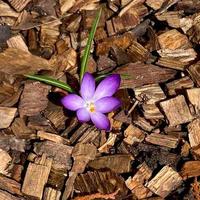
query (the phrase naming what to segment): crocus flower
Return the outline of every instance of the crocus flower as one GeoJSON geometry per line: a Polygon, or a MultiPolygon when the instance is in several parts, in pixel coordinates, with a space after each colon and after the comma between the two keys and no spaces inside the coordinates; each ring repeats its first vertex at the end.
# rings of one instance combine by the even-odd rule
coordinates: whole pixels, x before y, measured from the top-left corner
{"type": "Polygon", "coordinates": [[[98,129],[105,130],[110,130],[110,122],[106,115],[105,114],[110,112],[118,108],[121,104],[120,100],[114,97],[113,96],[113,95],[118,89],[120,85],[120,77],[118,74],[114,74],[107,77],[98,84],[97,89],[95,85],[95,80],[93,76],[89,73],[85,73],[82,80],[80,90],[80,96],[76,94],[70,94],[64,97],[63,97],[61,101],[65,108],[66,108],[72,111],[76,111],[76,113],[77,117],[80,122],[88,122],[91,120],[98,129]]]}

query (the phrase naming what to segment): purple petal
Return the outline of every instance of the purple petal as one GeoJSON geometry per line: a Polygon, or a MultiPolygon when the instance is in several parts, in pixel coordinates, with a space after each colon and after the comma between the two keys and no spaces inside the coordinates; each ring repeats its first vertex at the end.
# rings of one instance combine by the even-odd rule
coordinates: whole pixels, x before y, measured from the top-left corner
{"type": "Polygon", "coordinates": [[[90,115],[87,109],[85,108],[81,108],[77,110],[77,117],[80,122],[86,122],[90,121],[90,115]]]}
{"type": "Polygon", "coordinates": [[[65,106],[64,107],[70,110],[75,111],[79,109],[80,108],[84,107],[84,100],[79,96],[75,94],[70,94],[61,99],[61,103],[65,106]]]}
{"type": "Polygon", "coordinates": [[[82,80],[81,86],[80,93],[83,98],[83,99],[88,100],[89,100],[93,97],[95,90],[95,80],[91,74],[89,73],[85,73],[82,80]]]}
{"type": "Polygon", "coordinates": [[[121,79],[120,80],[120,75],[116,74],[112,74],[114,75],[111,75],[106,78],[102,81],[101,81],[96,90],[94,96],[94,100],[96,100],[100,99],[104,97],[109,97],[113,95],[118,89],[119,88],[121,79]]]}
{"type": "Polygon", "coordinates": [[[91,119],[94,124],[96,127],[97,128],[102,130],[106,130],[106,131],[110,130],[110,123],[108,118],[103,114],[99,112],[92,112],[94,113],[90,113],[91,119]]]}
{"type": "Polygon", "coordinates": [[[115,110],[120,107],[121,103],[122,102],[118,99],[114,97],[106,97],[102,98],[95,102],[95,107],[98,112],[104,113],[108,113],[114,110],[115,110]]]}

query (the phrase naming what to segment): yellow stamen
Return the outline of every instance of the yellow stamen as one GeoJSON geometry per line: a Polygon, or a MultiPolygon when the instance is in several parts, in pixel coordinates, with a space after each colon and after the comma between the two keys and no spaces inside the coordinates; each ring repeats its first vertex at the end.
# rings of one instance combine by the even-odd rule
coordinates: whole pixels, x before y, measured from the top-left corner
{"type": "Polygon", "coordinates": [[[95,107],[94,103],[90,103],[90,104],[89,108],[90,112],[95,112],[95,107]]]}

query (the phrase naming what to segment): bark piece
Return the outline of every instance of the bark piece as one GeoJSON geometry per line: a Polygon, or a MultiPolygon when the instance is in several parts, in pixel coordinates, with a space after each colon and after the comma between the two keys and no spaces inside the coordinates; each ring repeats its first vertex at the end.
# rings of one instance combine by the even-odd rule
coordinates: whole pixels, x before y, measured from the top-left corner
{"type": "Polygon", "coordinates": [[[65,189],[62,198],[62,200],[67,200],[69,197],[73,189],[74,185],[74,183],[79,173],[83,173],[85,169],[86,166],[90,160],[94,160],[96,156],[97,150],[95,146],[91,144],[85,144],[77,143],[73,150],[72,155],[74,159],[74,161],[73,166],[69,174],[69,178],[67,180],[65,184],[65,189]]]}
{"type": "Polygon", "coordinates": [[[42,200],[43,191],[48,179],[51,167],[52,166],[46,166],[38,164],[33,163],[29,163],[29,165],[27,169],[25,177],[22,188],[22,192],[26,195],[33,198],[42,200]]]}
{"type": "Polygon", "coordinates": [[[9,165],[12,160],[11,156],[5,151],[2,149],[0,149],[0,173],[6,175],[8,175],[8,171],[7,169],[9,165]]]}
{"type": "Polygon", "coordinates": [[[75,5],[76,1],[77,0],[59,0],[60,6],[60,8],[62,15],[75,5]]]}
{"type": "Polygon", "coordinates": [[[21,35],[17,35],[12,37],[7,41],[8,47],[13,48],[19,49],[21,50],[29,53],[29,52],[28,48],[23,39],[21,35]]]}
{"type": "Polygon", "coordinates": [[[107,27],[109,35],[113,35],[118,33],[122,33],[131,29],[132,29],[140,23],[140,18],[138,14],[138,13],[131,9],[125,13],[125,14],[120,17],[121,16],[114,17],[109,21],[107,23],[107,27]],[[112,30],[114,31],[109,31],[112,30]]]}
{"type": "Polygon", "coordinates": [[[166,97],[163,91],[159,85],[157,84],[152,84],[150,85],[145,85],[141,87],[138,87],[134,89],[135,95],[138,101],[143,102],[142,107],[144,111],[144,116],[148,119],[160,119],[164,118],[164,117],[158,108],[157,105],[158,102],[166,98],[166,97]]]}
{"type": "Polygon", "coordinates": [[[151,125],[149,121],[147,121],[144,117],[138,116],[134,119],[133,118],[133,123],[139,127],[143,130],[149,132],[151,132],[154,128],[155,127],[151,125]]]}
{"type": "Polygon", "coordinates": [[[133,144],[142,142],[144,140],[145,136],[144,132],[142,130],[131,124],[130,124],[124,132],[125,139],[124,137],[123,141],[126,143],[130,145],[134,145],[133,144]]]}
{"type": "Polygon", "coordinates": [[[89,127],[91,128],[88,128],[78,140],[79,143],[86,143],[84,144],[89,143],[93,143],[95,139],[99,136],[100,132],[100,131],[93,127],[89,127]]]}
{"type": "Polygon", "coordinates": [[[117,138],[117,135],[112,133],[110,133],[108,138],[106,142],[101,146],[98,148],[98,151],[101,153],[109,153],[110,147],[111,149],[114,145],[117,138]]]}
{"type": "Polygon", "coordinates": [[[38,114],[47,107],[48,101],[47,97],[50,87],[50,86],[43,84],[39,82],[27,82],[25,85],[24,90],[21,97],[19,105],[19,112],[21,117],[25,116],[33,116],[38,114]]]}
{"type": "Polygon", "coordinates": [[[52,188],[48,187],[46,188],[45,189],[43,199],[44,200],[59,200],[61,196],[61,192],[52,188]]]}
{"type": "Polygon", "coordinates": [[[146,4],[155,10],[156,10],[160,9],[164,2],[166,2],[166,0],[160,0],[156,1],[152,0],[147,0],[146,3],[146,4]]]}
{"type": "Polygon", "coordinates": [[[58,106],[54,104],[49,102],[47,107],[44,112],[44,116],[49,120],[50,120],[50,121],[58,131],[63,130],[64,130],[66,121],[68,118],[64,113],[63,108],[60,106],[58,106]]]}
{"type": "Polygon", "coordinates": [[[131,191],[138,199],[143,199],[152,196],[152,192],[147,188],[144,186],[145,182],[149,180],[149,179],[152,175],[152,170],[145,164],[147,163],[143,163],[137,167],[137,171],[135,175],[133,177],[129,177],[126,181],[126,185],[131,191]]]}
{"type": "MultiPolygon", "coordinates": [[[[169,58],[173,59],[173,58],[177,59],[180,63],[180,64],[185,65],[185,66],[189,64],[189,62],[195,60],[197,56],[197,54],[193,48],[186,48],[182,47],[184,48],[173,49],[175,50],[167,49],[162,49],[157,52],[159,53],[161,57],[165,58],[169,58]]],[[[172,63],[173,65],[173,62],[172,63]]]]}
{"type": "Polygon", "coordinates": [[[116,73],[123,74],[128,74],[128,75],[127,79],[122,79],[121,86],[121,88],[133,88],[138,87],[149,84],[161,83],[173,78],[175,76],[176,72],[175,70],[168,69],[164,69],[154,65],[150,64],[145,64],[137,62],[138,63],[130,63],[126,65],[122,66],[116,70],[115,71],[116,73]]]}
{"type": "Polygon", "coordinates": [[[178,144],[179,140],[180,139],[169,135],[157,134],[158,133],[153,133],[149,135],[145,138],[145,142],[146,140],[147,142],[161,146],[164,146],[170,148],[176,148],[178,144]]]}
{"type": "Polygon", "coordinates": [[[196,146],[200,145],[200,118],[197,118],[188,125],[188,129],[189,135],[188,134],[190,145],[193,149],[193,147],[198,147],[196,146]]]}
{"type": "Polygon", "coordinates": [[[199,116],[200,112],[200,100],[199,102],[200,96],[200,88],[191,88],[193,89],[188,89],[187,91],[187,95],[190,102],[194,107],[196,114],[198,114],[199,116]]]}
{"type": "Polygon", "coordinates": [[[4,72],[5,73],[14,75],[17,74],[21,74],[21,75],[34,73],[39,71],[43,69],[44,70],[50,70],[52,69],[48,61],[44,59],[33,55],[24,51],[17,49],[13,48],[9,48],[4,51],[5,52],[0,53],[0,72],[4,72]]]}
{"type": "Polygon", "coordinates": [[[131,44],[133,40],[133,36],[131,34],[127,34],[127,33],[121,36],[117,37],[115,36],[104,39],[102,42],[97,45],[96,54],[99,55],[104,55],[108,53],[111,48],[111,47],[115,46],[119,48],[126,49],[131,44]]]}
{"type": "Polygon", "coordinates": [[[92,194],[98,192],[105,194],[108,194],[116,191],[116,188],[120,189],[120,190],[116,196],[115,198],[119,198],[120,199],[127,194],[128,190],[125,185],[123,178],[115,173],[110,171],[105,171],[101,172],[99,171],[89,172],[91,171],[87,172],[87,173],[79,175],[76,179],[74,186],[76,190],[80,191],[81,194],[92,194]]]}
{"type": "Polygon", "coordinates": [[[18,13],[12,9],[9,5],[1,0],[0,3],[0,16],[3,17],[1,16],[13,17],[17,18],[19,15],[19,13],[18,13]]]}
{"type": "MultiPolygon", "coordinates": [[[[166,86],[168,90],[169,95],[177,95],[183,90],[188,88],[192,88],[194,85],[193,81],[187,76],[184,77],[179,79],[177,79],[166,84],[166,86]]],[[[189,91],[188,89],[187,91],[189,91]]]]}
{"type": "Polygon", "coordinates": [[[0,107],[0,129],[9,127],[14,118],[17,111],[17,108],[4,107],[0,107]]]}
{"type": "Polygon", "coordinates": [[[22,197],[18,198],[20,197],[16,197],[5,191],[1,190],[0,191],[0,200],[26,200],[22,197]]]}
{"type": "Polygon", "coordinates": [[[41,27],[40,36],[40,43],[41,47],[48,47],[53,49],[54,47],[54,45],[58,39],[59,34],[60,34],[59,30],[59,26],[61,23],[61,21],[57,19],[55,19],[55,20],[47,24],[43,24],[41,27]]]}
{"type": "Polygon", "coordinates": [[[21,184],[9,178],[8,178],[5,176],[0,175],[0,187],[1,189],[9,192],[9,193],[18,195],[22,196],[22,194],[20,190],[21,190],[21,184]]]}
{"type": "Polygon", "coordinates": [[[117,173],[126,173],[130,172],[131,168],[131,164],[132,158],[130,155],[112,155],[110,156],[105,156],[97,158],[94,160],[89,162],[88,164],[91,168],[95,169],[99,169],[108,168],[117,173]],[[120,166],[119,164],[120,162],[120,166]]]}
{"type": "Polygon", "coordinates": [[[8,0],[9,2],[15,10],[19,12],[22,11],[31,0],[8,0]]]}
{"type": "Polygon", "coordinates": [[[160,57],[156,63],[156,64],[160,66],[169,68],[177,70],[179,70],[183,71],[188,63],[184,63],[177,59],[172,57],[160,57]]]}
{"type": "Polygon", "coordinates": [[[51,65],[53,65],[57,67],[57,73],[62,72],[68,72],[72,74],[75,74],[77,70],[77,55],[76,51],[72,48],[69,48],[69,49],[60,54],[54,55],[51,57],[50,61],[51,65]]]}
{"type": "Polygon", "coordinates": [[[72,164],[72,160],[71,156],[73,148],[73,147],[62,144],[49,141],[43,141],[45,142],[35,144],[34,151],[36,154],[41,156],[43,153],[47,155],[48,157],[53,158],[52,169],[64,171],[71,169],[72,164]]]}
{"type": "Polygon", "coordinates": [[[37,134],[38,137],[42,139],[44,139],[57,143],[61,144],[65,144],[69,143],[68,140],[58,135],[42,131],[38,131],[37,134]]]}
{"type": "Polygon", "coordinates": [[[182,17],[184,12],[182,11],[167,11],[169,12],[165,12],[161,14],[157,14],[156,16],[158,20],[163,21],[167,21],[167,22],[169,25],[170,26],[174,28],[180,28],[180,24],[181,20],[182,17]]]}
{"type": "Polygon", "coordinates": [[[182,181],[182,179],[180,175],[170,167],[168,166],[164,166],[158,173],[147,185],[147,186],[151,191],[160,196],[163,198],[164,198],[168,195],[179,186],[181,185],[182,181]]]}
{"type": "Polygon", "coordinates": [[[168,49],[173,50],[183,47],[181,48],[186,47],[190,46],[189,45],[189,42],[187,36],[184,35],[179,32],[175,29],[168,31],[158,36],[158,40],[162,49],[168,49]]]}
{"type": "Polygon", "coordinates": [[[200,62],[199,62],[195,63],[195,64],[190,66],[188,69],[188,71],[190,75],[194,82],[196,82],[199,87],[200,85],[200,62]]]}
{"type": "Polygon", "coordinates": [[[190,122],[193,118],[193,116],[191,114],[187,104],[183,95],[180,95],[176,97],[168,100],[166,100],[160,103],[161,106],[163,110],[169,121],[170,126],[174,126],[188,122],[190,122]]]}
{"type": "Polygon", "coordinates": [[[13,132],[18,138],[25,139],[30,139],[35,138],[36,135],[34,130],[32,130],[28,127],[26,126],[25,121],[21,118],[16,118],[13,123],[12,122],[11,128],[13,132]]]}
{"type": "Polygon", "coordinates": [[[200,176],[200,161],[188,161],[186,162],[185,162],[181,170],[181,176],[185,179],[193,177],[197,177],[200,176]]]}
{"type": "Polygon", "coordinates": [[[143,62],[147,61],[149,57],[149,53],[148,50],[139,43],[135,41],[133,41],[131,45],[128,47],[127,51],[128,55],[132,58],[133,62],[135,61],[139,61],[143,62]]]}

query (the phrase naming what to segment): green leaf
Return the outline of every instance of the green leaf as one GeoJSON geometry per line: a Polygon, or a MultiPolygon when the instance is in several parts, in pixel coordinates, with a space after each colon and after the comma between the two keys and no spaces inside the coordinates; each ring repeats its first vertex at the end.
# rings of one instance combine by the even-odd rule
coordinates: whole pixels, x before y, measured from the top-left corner
{"type": "MultiPolygon", "coordinates": [[[[112,75],[112,73],[106,73],[108,74],[103,74],[99,75],[95,78],[95,82],[96,80],[97,82],[106,77],[110,75],[112,75]]],[[[125,80],[126,79],[131,79],[131,75],[127,74],[121,74],[121,76],[120,74],[121,78],[125,80]]]]}
{"type": "Polygon", "coordinates": [[[80,81],[82,80],[83,76],[86,71],[89,57],[92,44],[92,42],[94,38],[95,33],[100,19],[102,11],[102,9],[100,9],[97,14],[92,26],[87,42],[86,48],[84,49],[84,53],[82,58],[81,61],[80,77],[80,81]]]}
{"type": "Polygon", "coordinates": [[[95,82],[96,80],[97,82],[106,77],[112,74],[110,73],[106,74],[103,74],[99,75],[95,78],[95,82]]]}
{"type": "Polygon", "coordinates": [[[65,83],[52,78],[47,76],[41,75],[24,75],[25,77],[35,80],[43,82],[47,84],[55,86],[59,88],[61,88],[71,93],[75,91],[69,86],[69,85],[65,83]]]}

